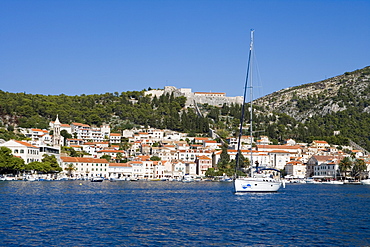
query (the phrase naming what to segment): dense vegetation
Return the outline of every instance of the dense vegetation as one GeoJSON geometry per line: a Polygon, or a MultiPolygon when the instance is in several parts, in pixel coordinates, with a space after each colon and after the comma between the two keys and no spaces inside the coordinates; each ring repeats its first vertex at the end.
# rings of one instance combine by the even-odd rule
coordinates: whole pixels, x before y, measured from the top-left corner
{"type": "Polygon", "coordinates": [[[177,97],[167,94],[152,99],[148,96],[145,97],[143,91],[124,92],[120,94],[116,92],[102,94],[74,96],[60,95],[36,95],[21,93],[12,93],[0,91],[0,119],[6,124],[29,128],[48,128],[49,121],[54,121],[58,113],[61,122],[65,123],[78,122],[96,126],[100,126],[103,122],[111,124],[115,130],[119,130],[127,128],[131,128],[135,125],[149,126],[164,129],[166,128],[186,132],[195,132],[206,133],[208,130],[208,119],[203,117],[197,116],[193,109],[183,109],[186,99],[185,97],[177,97]]]}
{"type": "MultiPolygon", "coordinates": [[[[276,113],[266,114],[266,110],[262,107],[255,107],[253,113],[253,128],[254,132],[253,136],[256,137],[263,135],[269,137],[273,144],[282,144],[287,139],[293,139],[299,142],[309,143],[317,139],[329,141],[329,143],[341,145],[348,145],[349,139],[342,134],[337,135],[333,135],[333,131],[338,126],[333,126],[333,129],[328,128],[320,122],[323,118],[316,118],[304,123],[300,122],[286,114],[282,113],[276,113]]],[[[218,134],[224,139],[229,136],[234,136],[236,137],[239,131],[240,117],[240,106],[232,105],[230,106],[224,105],[221,109],[213,108],[208,115],[210,118],[211,127],[217,130],[218,134]]],[[[249,125],[250,113],[245,111],[245,119],[243,133],[245,135],[249,135],[250,133],[249,125]]],[[[248,109],[249,105],[245,108],[248,109]]]]}

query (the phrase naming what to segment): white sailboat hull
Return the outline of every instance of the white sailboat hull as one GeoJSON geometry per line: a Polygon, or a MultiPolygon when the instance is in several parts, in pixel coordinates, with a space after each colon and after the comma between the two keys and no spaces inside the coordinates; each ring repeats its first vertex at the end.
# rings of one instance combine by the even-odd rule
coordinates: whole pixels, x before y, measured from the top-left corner
{"type": "Polygon", "coordinates": [[[234,180],[234,188],[236,193],[251,192],[277,192],[281,187],[283,182],[279,181],[259,178],[238,178],[234,180]]]}
{"type": "Polygon", "coordinates": [[[360,182],[364,185],[370,185],[370,179],[365,179],[367,180],[361,180],[360,182]]]}

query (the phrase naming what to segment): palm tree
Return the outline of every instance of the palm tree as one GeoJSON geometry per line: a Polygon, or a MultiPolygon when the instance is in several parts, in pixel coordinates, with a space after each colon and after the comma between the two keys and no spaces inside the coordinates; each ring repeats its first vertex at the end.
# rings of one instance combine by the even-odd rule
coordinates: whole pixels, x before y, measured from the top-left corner
{"type": "Polygon", "coordinates": [[[346,177],[348,172],[349,171],[351,170],[353,163],[350,157],[346,157],[344,158],[340,161],[339,166],[340,172],[342,173],[342,177],[344,173],[344,177],[346,177]]]}
{"type": "Polygon", "coordinates": [[[365,161],[362,159],[356,159],[356,160],[352,169],[352,175],[353,177],[361,179],[363,174],[367,169],[367,167],[365,161]]]}
{"type": "Polygon", "coordinates": [[[70,165],[69,163],[65,169],[66,170],[68,175],[70,176],[68,177],[72,177],[73,170],[74,172],[76,170],[75,166],[71,163],[70,165]]]}
{"type": "Polygon", "coordinates": [[[123,158],[123,157],[122,153],[117,153],[116,158],[116,162],[121,163],[121,162],[123,158]]]}

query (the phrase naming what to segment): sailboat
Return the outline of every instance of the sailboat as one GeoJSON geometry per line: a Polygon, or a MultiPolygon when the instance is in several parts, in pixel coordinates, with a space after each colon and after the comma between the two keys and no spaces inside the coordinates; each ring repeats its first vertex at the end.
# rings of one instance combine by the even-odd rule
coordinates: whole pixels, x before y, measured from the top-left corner
{"type": "Polygon", "coordinates": [[[253,129],[252,125],[253,121],[252,115],[253,111],[253,87],[252,80],[250,75],[252,72],[251,66],[253,53],[254,43],[254,31],[252,28],[251,33],[251,37],[247,70],[244,91],[242,110],[241,114],[240,123],[239,136],[238,141],[236,161],[236,171],[239,169],[240,164],[238,156],[241,154],[241,146],[242,128],[244,120],[244,110],[247,92],[247,88],[251,89],[250,90],[250,177],[238,177],[237,172],[236,172],[234,181],[234,187],[235,193],[252,192],[277,192],[281,187],[286,185],[280,180],[280,171],[272,168],[259,169],[257,161],[256,164],[256,171],[254,171],[253,164],[252,144],[253,142],[253,129]],[[274,178],[271,174],[265,174],[263,170],[272,170],[276,172],[279,176],[278,178],[274,178]]]}

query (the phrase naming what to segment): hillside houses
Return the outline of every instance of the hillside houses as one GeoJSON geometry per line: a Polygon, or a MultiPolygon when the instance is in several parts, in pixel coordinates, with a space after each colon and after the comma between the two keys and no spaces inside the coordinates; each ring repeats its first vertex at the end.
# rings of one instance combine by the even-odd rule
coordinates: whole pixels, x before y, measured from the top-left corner
{"type": "MultiPolygon", "coordinates": [[[[112,133],[109,125],[103,125],[98,128],[79,123],[62,124],[57,121],[50,123],[51,130],[31,129],[21,129],[28,136],[28,142],[11,140],[0,145],[11,148],[13,155],[24,159],[26,163],[42,160],[42,154],[54,154],[65,169],[71,163],[77,169],[69,175],[84,177],[99,176],[120,178],[121,177],[143,179],[180,178],[187,174],[195,176],[204,176],[209,168],[217,169],[222,153],[222,144],[209,137],[189,137],[184,133],[168,130],[161,130],[153,128],[148,128],[125,130],[120,133],[112,133]],[[65,140],[66,145],[78,153],[81,159],[75,159],[78,157],[66,157],[64,152],[61,156],[60,147],[52,140],[57,137],[49,134],[52,129],[59,128],[53,133],[59,133],[62,128],[74,137],[65,140]],[[102,158],[107,158],[104,163],[102,158]]],[[[260,167],[267,167],[285,171],[288,177],[294,178],[313,177],[323,177],[334,178],[338,171],[338,163],[346,154],[324,141],[316,140],[309,144],[298,144],[292,139],[286,140],[284,145],[272,145],[268,137],[253,138],[249,136],[241,136],[241,152],[244,157],[251,160],[260,167]]],[[[238,138],[227,138],[227,152],[231,161],[236,159],[238,138]]],[[[357,158],[368,159],[361,150],[353,150],[353,155],[357,158]]],[[[61,173],[67,175],[65,170],[61,173]]]]}

